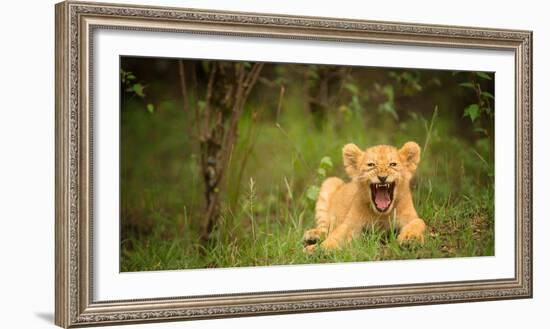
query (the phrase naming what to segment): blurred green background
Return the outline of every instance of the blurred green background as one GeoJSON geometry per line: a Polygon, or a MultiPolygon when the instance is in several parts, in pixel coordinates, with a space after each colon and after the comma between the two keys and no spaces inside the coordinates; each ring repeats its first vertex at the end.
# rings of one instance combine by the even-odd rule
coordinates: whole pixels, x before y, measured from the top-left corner
{"type": "MultiPolygon", "coordinates": [[[[494,74],[486,72],[458,72],[452,71],[265,63],[238,119],[238,136],[229,157],[224,177],[219,187],[220,203],[219,215],[206,242],[199,239],[206,206],[197,117],[202,112],[214,62],[170,59],[121,57],[121,166],[120,170],[121,202],[121,271],[133,271],[313,263],[494,255],[494,74]],[[379,144],[389,144],[398,147],[410,139],[422,146],[422,158],[412,187],[416,209],[428,225],[425,245],[413,244],[401,247],[396,241],[396,233],[370,228],[348,248],[328,254],[303,255],[302,235],[305,229],[314,227],[314,205],[318,187],[324,178],[330,176],[346,177],[342,167],[341,152],[343,145],[352,142],[363,148],[379,144]]],[[[250,72],[252,63],[222,63],[232,70],[236,64],[250,72]]]]}

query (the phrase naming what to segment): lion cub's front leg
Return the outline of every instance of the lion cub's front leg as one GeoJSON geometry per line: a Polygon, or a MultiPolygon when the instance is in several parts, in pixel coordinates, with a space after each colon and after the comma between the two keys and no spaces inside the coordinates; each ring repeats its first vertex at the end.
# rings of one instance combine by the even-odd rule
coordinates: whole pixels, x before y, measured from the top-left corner
{"type": "Polygon", "coordinates": [[[420,243],[424,243],[424,233],[426,225],[423,220],[419,218],[415,218],[407,222],[401,227],[400,232],[397,238],[400,244],[413,240],[419,241],[420,243]]]}
{"type": "Polygon", "coordinates": [[[348,219],[327,236],[327,238],[321,244],[321,248],[326,251],[334,250],[339,249],[345,244],[349,242],[361,233],[363,227],[362,222],[348,219]]]}

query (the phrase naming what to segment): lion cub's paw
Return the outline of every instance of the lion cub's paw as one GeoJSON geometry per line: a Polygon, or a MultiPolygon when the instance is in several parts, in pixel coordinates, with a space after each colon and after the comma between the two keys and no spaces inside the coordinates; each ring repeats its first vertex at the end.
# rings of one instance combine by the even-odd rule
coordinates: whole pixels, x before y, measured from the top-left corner
{"type": "Polygon", "coordinates": [[[318,246],[315,244],[310,244],[312,245],[308,245],[303,248],[303,252],[306,254],[312,254],[316,251],[318,246]]]}
{"type": "Polygon", "coordinates": [[[310,229],[305,232],[304,234],[303,241],[305,245],[314,245],[321,240],[323,232],[317,228],[313,228],[315,229],[310,229]]]}
{"type": "Polygon", "coordinates": [[[327,253],[331,251],[332,250],[339,249],[339,245],[334,241],[330,239],[328,239],[319,244],[313,244],[307,245],[303,248],[303,252],[306,254],[312,254],[319,250],[325,253],[327,253]]]}
{"type": "Polygon", "coordinates": [[[400,233],[397,238],[398,242],[402,244],[410,242],[415,241],[419,242],[423,244],[424,242],[424,235],[425,225],[422,220],[418,219],[406,225],[402,228],[400,233]]]}
{"type": "Polygon", "coordinates": [[[334,239],[330,237],[321,243],[321,246],[322,250],[326,252],[334,250],[340,249],[340,244],[334,239]]]}

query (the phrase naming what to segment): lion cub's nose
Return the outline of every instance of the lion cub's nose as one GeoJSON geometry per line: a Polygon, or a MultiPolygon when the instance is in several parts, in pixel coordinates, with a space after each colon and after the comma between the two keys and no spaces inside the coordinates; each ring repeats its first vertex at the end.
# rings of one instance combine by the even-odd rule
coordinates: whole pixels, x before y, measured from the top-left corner
{"type": "Polygon", "coordinates": [[[379,179],[381,183],[385,183],[385,182],[387,178],[387,176],[378,176],[378,180],[379,179]]]}

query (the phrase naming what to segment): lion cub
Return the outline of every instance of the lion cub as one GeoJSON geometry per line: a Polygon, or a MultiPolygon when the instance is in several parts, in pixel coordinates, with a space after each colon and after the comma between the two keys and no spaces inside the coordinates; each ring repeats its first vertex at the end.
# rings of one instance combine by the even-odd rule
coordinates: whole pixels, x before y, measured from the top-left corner
{"type": "Polygon", "coordinates": [[[305,252],[311,252],[315,250],[317,241],[327,237],[320,245],[322,249],[327,250],[339,248],[360,234],[367,225],[380,224],[388,229],[393,220],[399,229],[398,239],[399,243],[409,240],[416,240],[423,243],[424,237],[425,223],[416,213],[409,185],[420,159],[420,148],[416,142],[407,142],[399,150],[392,146],[382,145],[371,147],[363,151],[354,144],[346,144],[343,149],[343,162],[345,169],[352,181],[346,183],[337,177],[327,178],[322,184],[316,206],[316,228],[308,230],[304,233],[305,252]]]}

